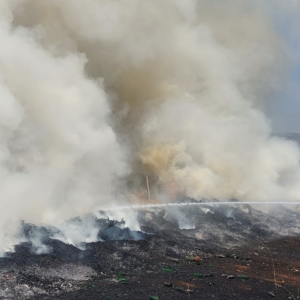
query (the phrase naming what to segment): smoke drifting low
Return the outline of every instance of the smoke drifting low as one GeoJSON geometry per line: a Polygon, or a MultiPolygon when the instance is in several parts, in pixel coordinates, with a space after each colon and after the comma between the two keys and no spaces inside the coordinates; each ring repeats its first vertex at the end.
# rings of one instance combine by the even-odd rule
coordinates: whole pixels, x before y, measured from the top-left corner
{"type": "MultiPolygon", "coordinates": [[[[73,216],[85,214],[94,208],[117,200],[111,198],[111,176],[121,178],[133,174],[145,174],[153,176],[164,186],[175,185],[177,190],[188,197],[225,199],[236,198],[249,201],[272,200],[298,200],[300,196],[299,182],[300,176],[299,162],[300,152],[296,144],[271,136],[271,124],[264,114],[264,106],[284,83],[289,67],[285,58],[285,44],[272,22],[266,1],[158,0],[147,1],[87,0],[1,0],[0,5],[0,187],[1,200],[0,227],[0,249],[4,249],[12,241],[19,219],[29,222],[57,224],[73,216]]],[[[293,2],[285,5],[285,9],[292,9],[297,3],[293,2]]],[[[271,9],[277,8],[275,0],[271,9]]]]}

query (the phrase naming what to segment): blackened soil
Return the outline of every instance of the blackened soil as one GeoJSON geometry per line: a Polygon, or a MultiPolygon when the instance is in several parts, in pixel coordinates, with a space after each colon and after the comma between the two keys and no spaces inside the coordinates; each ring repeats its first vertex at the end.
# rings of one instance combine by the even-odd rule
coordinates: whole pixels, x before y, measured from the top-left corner
{"type": "MultiPolygon", "coordinates": [[[[60,295],[59,299],[149,299],[154,295],[161,299],[278,299],[289,299],[289,297],[299,298],[300,278],[300,239],[291,238],[278,240],[267,243],[258,240],[246,246],[229,251],[221,248],[215,248],[204,252],[197,249],[186,249],[195,254],[185,259],[156,254],[154,243],[158,249],[164,241],[154,238],[147,242],[123,242],[123,244],[110,244],[110,247],[101,247],[104,245],[93,245],[94,255],[89,264],[97,270],[98,275],[83,283],[80,290],[60,295]],[[109,262],[104,258],[114,254],[119,255],[119,262],[109,262]],[[117,250],[123,247],[132,247],[136,250],[117,250]],[[198,263],[196,256],[202,258],[198,263]]],[[[54,298],[45,296],[36,299],[52,299],[54,298]]]]}
{"type": "Polygon", "coordinates": [[[188,220],[196,224],[190,229],[179,229],[174,213],[162,211],[154,212],[144,211],[140,212],[139,219],[143,231],[147,233],[144,240],[110,240],[87,244],[85,250],[80,250],[71,245],[64,245],[58,242],[52,244],[53,252],[49,254],[36,255],[28,251],[28,245],[20,245],[12,256],[0,259],[0,299],[148,299],[185,299],[189,300],[204,299],[299,299],[300,277],[300,238],[293,230],[298,227],[287,218],[288,214],[295,217],[291,211],[281,211],[281,215],[276,217],[274,213],[263,218],[262,212],[251,210],[245,212],[237,210],[233,215],[230,207],[230,213],[226,212],[226,218],[217,209],[211,213],[187,212],[188,220]],[[288,230],[280,235],[271,230],[270,223],[274,221],[287,225],[288,230]],[[280,219],[283,213],[284,219],[280,219]]]}

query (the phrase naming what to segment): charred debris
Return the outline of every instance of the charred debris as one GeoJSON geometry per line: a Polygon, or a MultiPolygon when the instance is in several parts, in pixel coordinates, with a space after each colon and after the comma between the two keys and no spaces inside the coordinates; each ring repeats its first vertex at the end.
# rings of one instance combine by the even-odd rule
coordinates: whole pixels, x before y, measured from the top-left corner
{"type": "Polygon", "coordinates": [[[73,245],[68,242],[68,238],[61,229],[51,226],[38,226],[22,222],[22,234],[25,240],[15,247],[15,251],[0,259],[0,299],[149,299],[154,296],[160,299],[186,299],[190,293],[190,299],[201,299],[205,296],[209,299],[268,299],[272,293],[276,296],[281,295],[283,300],[290,296],[283,288],[287,289],[296,296],[294,285],[297,281],[299,254],[296,250],[298,243],[299,229],[298,222],[300,214],[297,210],[280,206],[266,212],[252,206],[237,204],[233,201],[231,205],[222,206],[214,205],[189,206],[141,209],[136,213],[140,231],[131,230],[127,225],[126,219],[116,220],[107,217],[105,212],[100,212],[98,217],[91,214],[81,218],[77,217],[67,222],[72,227],[79,228],[91,225],[98,230],[94,241],[73,245]],[[273,281],[272,261],[268,249],[270,250],[276,263],[278,283],[281,275],[284,279],[283,287],[276,292],[273,281]],[[242,288],[246,283],[248,290],[242,288]]]}

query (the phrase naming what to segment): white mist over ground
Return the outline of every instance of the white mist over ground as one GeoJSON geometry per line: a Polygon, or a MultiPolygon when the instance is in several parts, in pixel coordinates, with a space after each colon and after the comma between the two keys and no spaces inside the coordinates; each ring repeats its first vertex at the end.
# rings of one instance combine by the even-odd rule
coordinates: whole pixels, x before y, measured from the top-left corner
{"type": "Polygon", "coordinates": [[[274,1],[270,7],[268,1],[168,0],[139,1],[135,0],[85,0],[0,0],[0,187],[1,202],[0,223],[0,250],[13,243],[19,220],[35,223],[59,224],[68,218],[90,212],[95,207],[118,201],[111,197],[111,179],[139,173],[154,176],[165,186],[173,185],[184,195],[197,198],[216,198],[220,200],[235,198],[246,201],[297,201],[300,197],[299,147],[295,143],[271,136],[271,124],[264,114],[264,107],[280,87],[284,86],[289,68],[286,46],[272,19],[272,11],[299,9],[299,1],[274,1]]]}

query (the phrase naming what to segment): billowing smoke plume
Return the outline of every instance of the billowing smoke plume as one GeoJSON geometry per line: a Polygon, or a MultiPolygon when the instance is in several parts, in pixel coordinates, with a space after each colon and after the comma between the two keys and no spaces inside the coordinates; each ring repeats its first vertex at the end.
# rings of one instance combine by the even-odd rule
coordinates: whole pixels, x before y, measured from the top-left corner
{"type": "MultiPolygon", "coordinates": [[[[270,17],[267,1],[157,0],[146,1],[132,0],[119,1],[115,0],[1,0],[0,5],[0,187],[1,202],[0,225],[0,249],[6,246],[19,219],[37,223],[58,223],[70,217],[89,212],[95,207],[110,202],[112,177],[122,178],[131,174],[142,174],[152,176],[164,187],[174,186],[180,193],[190,197],[228,199],[233,197],[243,200],[272,200],[299,199],[299,150],[296,144],[271,136],[271,124],[264,114],[263,109],[274,93],[284,82],[288,67],[285,58],[285,45],[270,17]]],[[[290,2],[291,8],[299,7],[297,2],[290,2]]],[[[271,9],[277,9],[275,0],[271,9]]]]}

